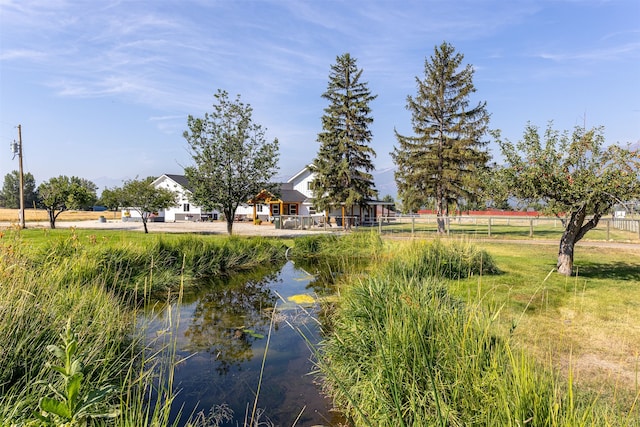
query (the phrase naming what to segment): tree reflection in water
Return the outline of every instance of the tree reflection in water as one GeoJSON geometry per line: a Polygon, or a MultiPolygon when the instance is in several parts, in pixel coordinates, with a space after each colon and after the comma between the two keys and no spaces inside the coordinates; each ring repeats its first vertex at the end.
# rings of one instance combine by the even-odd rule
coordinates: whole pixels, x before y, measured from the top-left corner
{"type": "Polygon", "coordinates": [[[212,280],[210,284],[204,284],[208,291],[200,295],[195,304],[192,320],[184,335],[190,343],[185,350],[193,352],[206,351],[213,356],[216,371],[221,375],[227,374],[232,366],[240,368],[242,363],[248,361],[253,357],[252,344],[259,336],[267,334],[272,310],[277,299],[276,295],[266,285],[278,280],[278,272],[281,266],[270,269],[266,269],[244,274],[237,274],[230,278],[212,280]]]}

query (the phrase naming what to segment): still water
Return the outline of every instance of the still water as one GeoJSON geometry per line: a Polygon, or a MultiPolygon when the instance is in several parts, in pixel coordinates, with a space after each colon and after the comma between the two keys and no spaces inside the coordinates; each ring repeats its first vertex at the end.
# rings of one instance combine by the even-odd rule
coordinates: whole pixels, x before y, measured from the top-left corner
{"type": "Polygon", "coordinates": [[[223,426],[243,425],[246,413],[251,414],[272,319],[273,323],[266,356],[261,387],[257,406],[265,425],[288,426],[337,425],[341,420],[339,415],[330,410],[330,401],[323,397],[314,374],[313,353],[305,339],[316,344],[319,340],[318,304],[312,300],[331,292],[330,285],[289,261],[285,265],[203,284],[200,291],[192,295],[185,295],[180,305],[148,313],[148,319],[151,323],[149,339],[155,338],[164,331],[171,330],[177,358],[182,360],[175,369],[174,389],[179,390],[173,406],[175,419],[182,406],[181,426],[189,415],[201,411],[206,417],[222,407],[233,410],[233,419],[219,424],[223,426]]]}

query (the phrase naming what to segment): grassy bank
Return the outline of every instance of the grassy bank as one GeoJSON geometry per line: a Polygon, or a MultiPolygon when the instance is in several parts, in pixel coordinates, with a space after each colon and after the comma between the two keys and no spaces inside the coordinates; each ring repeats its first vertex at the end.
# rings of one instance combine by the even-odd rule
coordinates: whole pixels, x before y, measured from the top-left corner
{"type": "Polygon", "coordinates": [[[47,272],[56,282],[83,282],[98,280],[122,294],[142,293],[147,286],[147,293],[158,296],[176,288],[182,282],[186,289],[197,285],[203,278],[226,275],[238,271],[245,271],[267,264],[284,261],[286,246],[284,242],[271,239],[217,236],[177,235],[166,234],[158,235],[144,235],[137,233],[71,229],[67,230],[28,230],[19,232],[20,240],[24,246],[23,252],[32,268],[47,272]]]}
{"type": "MultiPolygon", "coordinates": [[[[553,248],[489,245],[483,251],[471,249],[466,243],[456,242],[451,246],[439,242],[426,244],[387,243],[388,262],[381,262],[366,276],[353,280],[341,287],[341,299],[333,316],[332,331],[321,349],[321,368],[331,395],[357,425],[479,425],[591,426],[595,425],[638,426],[638,306],[638,259],[628,254],[585,254],[582,249],[576,265],[588,271],[587,277],[570,279],[548,274],[554,265],[553,248]],[[619,348],[625,363],[631,362],[629,382],[615,377],[617,367],[588,381],[594,372],[585,372],[572,355],[587,354],[602,344],[609,350],[619,348]],[[576,310],[568,323],[562,300],[576,310]],[[593,318],[586,324],[573,323],[588,317],[593,318]],[[601,341],[609,331],[611,341],[601,341]],[[501,274],[487,274],[500,269],[501,274]],[[606,308],[617,299],[618,303],[606,308]]],[[[609,367],[604,358],[599,368],[609,367]]]]}
{"type": "MultiPolygon", "coordinates": [[[[170,384],[172,366],[158,366],[159,359],[144,348],[141,331],[136,327],[137,309],[143,301],[179,298],[185,287],[197,285],[199,278],[226,274],[284,261],[286,248],[282,241],[256,238],[237,238],[173,235],[143,235],[139,233],[62,230],[4,230],[0,239],[0,411],[1,425],[48,425],[43,420],[38,421],[35,414],[42,414],[42,400],[74,396],[78,403],[95,395],[92,391],[116,389],[91,409],[99,412],[117,408],[120,413],[108,424],[125,426],[166,425],[171,394],[170,388],[158,388],[159,384],[170,384]],[[69,369],[73,366],[82,370],[81,380],[72,380],[49,367],[58,353],[47,351],[49,345],[61,345],[67,322],[72,326],[76,344],[67,347],[77,351],[78,364],[67,363],[69,369]],[[159,404],[149,404],[150,396],[160,396],[159,404]],[[146,413],[153,407],[156,414],[146,413]]],[[[161,351],[172,352],[170,339],[161,351]]],[[[53,425],[59,425],[64,418],[57,418],[53,425]]]]}

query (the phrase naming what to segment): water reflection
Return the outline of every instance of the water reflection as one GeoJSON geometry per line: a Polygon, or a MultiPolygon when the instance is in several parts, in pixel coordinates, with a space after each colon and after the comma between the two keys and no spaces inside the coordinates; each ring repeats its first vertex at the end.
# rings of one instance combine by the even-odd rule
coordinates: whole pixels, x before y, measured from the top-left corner
{"type": "Polygon", "coordinates": [[[273,266],[269,269],[203,284],[200,292],[185,297],[175,320],[174,325],[180,325],[176,331],[177,357],[186,359],[176,367],[175,384],[180,391],[174,403],[175,417],[181,407],[183,416],[178,425],[183,425],[188,415],[200,411],[207,413],[218,405],[227,404],[234,412],[234,420],[221,426],[242,425],[247,408],[251,408],[257,387],[273,309],[277,305],[274,325],[267,354],[258,406],[265,412],[261,420],[273,423],[264,425],[292,426],[302,411],[296,425],[337,425],[341,421],[338,415],[330,411],[331,403],[322,396],[311,373],[314,369],[311,352],[305,339],[315,342],[319,340],[317,304],[301,308],[287,299],[292,295],[305,294],[314,297],[331,293],[330,285],[320,279],[320,275],[309,275],[307,271],[316,273],[318,269],[311,264],[299,269],[291,261],[282,266],[273,266]],[[294,328],[304,332],[304,338],[294,328]]]}
{"type": "Polygon", "coordinates": [[[227,280],[215,280],[206,285],[207,292],[199,295],[193,306],[189,327],[184,334],[190,344],[184,349],[193,352],[207,352],[213,356],[215,369],[220,375],[227,374],[233,365],[240,369],[243,362],[249,361],[253,357],[252,344],[267,334],[270,321],[270,313],[278,297],[271,291],[269,285],[280,280],[277,273],[262,270],[248,275],[239,275],[227,280]]]}

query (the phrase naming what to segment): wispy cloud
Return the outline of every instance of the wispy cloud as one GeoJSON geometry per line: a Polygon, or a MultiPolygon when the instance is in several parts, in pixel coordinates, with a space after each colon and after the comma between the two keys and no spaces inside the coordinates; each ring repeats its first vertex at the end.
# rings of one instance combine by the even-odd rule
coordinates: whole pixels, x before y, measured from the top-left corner
{"type": "Polygon", "coordinates": [[[578,52],[567,52],[553,53],[543,52],[536,55],[541,58],[558,62],[581,61],[610,61],[629,60],[633,58],[640,59],[640,41],[636,42],[631,42],[619,45],[598,48],[590,50],[586,50],[578,52]]]}

